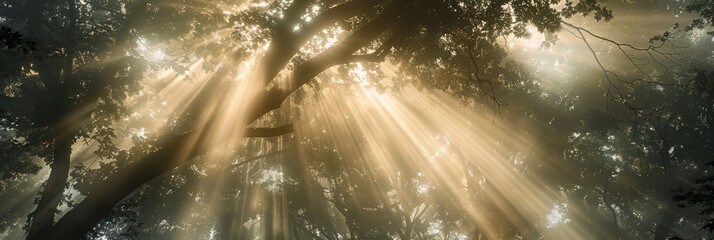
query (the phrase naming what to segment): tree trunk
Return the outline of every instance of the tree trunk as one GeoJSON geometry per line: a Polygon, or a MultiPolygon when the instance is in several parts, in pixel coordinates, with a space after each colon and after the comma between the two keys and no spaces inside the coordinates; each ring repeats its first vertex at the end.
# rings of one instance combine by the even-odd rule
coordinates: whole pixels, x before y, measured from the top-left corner
{"type": "MultiPolygon", "coordinates": [[[[113,61],[103,69],[99,75],[98,82],[91,91],[87,93],[82,102],[73,107],[68,106],[69,100],[65,91],[59,91],[64,89],[48,89],[48,93],[53,99],[50,104],[57,110],[56,120],[53,125],[55,138],[53,154],[53,161],[50,165],[51,172],[32,218],[27,239],[44,239],[48,237],[49,230],[53,226],[55,213],[63,197],[64,189],[67,185],[70,168],[71,147],[73,143],[73,139],[82,127],[84,122],[88,121],[100,96],[104,93],[107,85],[114,79],[117,72],[125,66],[126,62],[121,56],[118,61],[113,61]]],[[[42,11],[36,9],[44,9],[45,2],[38,0],[31,0],[26,3],[25,8],[28,12],[27,22],[29,35],[37,38],[41,33],[41,27],[42,11]]],[[[145,9],[140,9],[136,13],[132,14],[126,24],[119,32],[117,39],[118,43],[111,56],[120,56],[128,45],[130,35],[129,31],[135,27],[138,18],[145,9]]],[[[74,50],[69,50],[65,59],[64,84],[74,80],[72,61],[74,57],[74,50]]],[[[69,28],[67,32],[72,36],[76,26],[77,10],[74,0],[68,0],[69,6],[69,28]]],[[[53,75],[51,70],[38,70],[44,79],[59,79],[59,76],[46,76],[53,75]]],[[[74,49],[74,42],[70,41],[68,49],[74,49]]],[[[45,66],[41,62],[38,67],[45,66]]]]}
{"type": "Polygon", "coordinates": [[[672,184],[672,180],[676,181],[677,177],[673,178],[671,166],[672,162],[672,158],[670,154],[670,149],[673,145],[669,142],[668,137],[667,128],[675,112],[667,118],[667,125],[665,125],[665,129],[657,132],[662,141],[662,145],[658,152],[658,156],[662,164],[663,174],[662,183],[659,194],[659,200],[664,202],[664,205],[662,209],[662,217],[660,222],[656,226],[654,233],[654,240],[661,240],[666,239],[670,234],[675,221],[675,213],[672,208],[672,206],[676,206],[672,199],[671,190],[671,186],[677,186],[672,184]]]}
{"type": "MultiPolygon", "coordinates": [[[[42,191],[39,202],[32,216],[27,239],[43,239],[54,222],[54,217],[58,207],[64,197],[64,192],[69,174],[71,157],[71,149],[76,131],[68,132],[55,124],[51,127],[54,137],[50,167],[50,174],[42,191]]],[[[60,113],[67,109],[66,92],[61,89],[62,84],[60,76],[43,62],[37,64],[39,73],[46,84],[50,101],[47,105],[56,110],[55,114],[60,113]]],[[[27,15],[26,21],[28,35],[36,39],[42,37],[42,19],[46,2],[39,0],[30,0],[25,3],[24,10],[27,15]]],[[[67,45],[68,50],[65,57],[64,79],[65,83],[73,79],[73,71],[71,63],[74,56],[74,43],[71,39],[67,45]]],[[[72,38],[76,28],[77,10],[74,0],[68,0],[68,33],[72,38]]]]}
{"type": "Polygon", "coordinates": [[[675,214],[671,208],[675,205],[671,201],[666,203],[662,209],[663,213],[661,221],[657,223],[656,228],[654,234],[654,240],[665,240],[670,235],[671,229],[675,222],[675,214]]]}
{"type": "Polygon", "coordinates": [[[264,235],[266,239],[275,240],[283,240],[288,239],[288,231],[287,217],[285,213],[285,208],[284,203],[283,194],[278,191],[265,191],[266,198],[264,198],[265,204],[263,215],[266,217],[263,219],[264,229],[264,235]]]}
{"type": "Polygon", "coordinates": [[[610,183],[609,181],[611,174],[610,170],[602,175],[605,175],[605,179],[602,196],[603,197],[603,201],[612,216],[612,220],[611,227],[612,235],[611,239],[615,239],[619,240],[620,238],[619,228],[620,228],[618,219],[618,215],[616,211],[612,205],[615,204],[613,200],[612,194],[613,195],[610,191],[610,183]]]}
{"type": "Polygon", "coordinates": [[[139,161],[105,180],[101,186],[92,191],[85,199],[58,221],[51,231],[50,236],[46,239],[80,239],[104,218],[112,212],[113,207],[140,186],[183,163],[188,159],[201,153],[204,148],[200,147],[192,147],[189,143],[202,140],[201,131],[188,134],[176,139],[160,150],[148,155],[143,161],[139,161]]]}
{"type": "Polygon", "coordinates": [[[53,146],[53,160],[50,165],[51,171],[50,175],[42,192],[39,202],[35,211],[34,211],[28,235],[28,239],[43,239],[54,222],[54,217],[58,206],[64,196],[64,190],[66,186],[69,173],[72,140],[65,138],[57,138],[53,146]]]}
{"type": "Polygon", "coordinates": [[[664,179],[665,183],[660,193],[660,201],[664,201],[664,204],[662,208],[662,215],[660,222],[657,223],[654,233],[654,240],[663,240],[670,236],[676,219],[675,209],[672,208],[677,206],[673,201],[670,190],[671,190],[670,185],[669,161],[669,157],[667,156],[665,167],[666,167],[666,173],[664,179]]]}

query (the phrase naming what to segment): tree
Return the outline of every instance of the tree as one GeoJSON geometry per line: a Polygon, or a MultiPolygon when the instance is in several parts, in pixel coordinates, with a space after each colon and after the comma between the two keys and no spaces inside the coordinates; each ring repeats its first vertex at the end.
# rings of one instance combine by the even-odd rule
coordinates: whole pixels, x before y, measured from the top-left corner
{"type": "MultiPolygon", "coordinates": [[[[100,146],[96,153],[100,158],[115,158],[117,149],[113,142],[114,130],[112,126],[114,120],[128,114],[121,106],[122,101],[139,90],[137,81],[147,68],[170,67],[178,69],[180,65],[160,65],[142,60],[133,48],[138,40],[135,35],[146,22],[152,22],[152,28],[169,25],[175,29],[190,22],[168,22],[165,14],[158,18],[147,18],[147,3],[109,4],[101,2],[78,4],[74,1],[51,3],[43,1],[17,1],[4,6],[3,11],[25,12],[21,14],[6,14],[15,18],[9,23],[24,24],[27,38],[36,39],[36,42],[22,41],[34,52],[22,56],[19,60],[11,62],[8,72],[12,75],[3,79],[3,86],[12,91],[3,102],[8,126],[13,126],[5,153],[7,158],[20,160],[15,162],[3,162],[12,165],[34,164],[31,158],[21,155],[31,152],[47,161],[52,170],[37,207],[31,218],[32,223],[29,228],[30,237],[39,234],[39,239],[52,224],[55,213],[63,198],[70,170],[71,146],[80,138],[97,141],[100,146]],[[110,11],[114,19],[96,19],[96,14],[110,11]],[[45,19],[64,19],[45,25],[45,19]],[[96,61],[104,61],[108,59],[108,63],[97,66],[96,61]],[[134,52],[127,57],[125,52],[134,52]],[[34,50],[37,41],[39,45],[34,50]]],[[[161,32],[151,28],[151,32],[155,37],[182,34],[181,31],[161,32]]],[[[23,46],[7,40],[8,49],[23,46]]],[[[22,47],[23,52],[28,53],[28,47],[22,47]]],[[[209,20],[199,23],[211,24],[209,20]]],[[[161,9],[152,9],[148,11],[161,11],[161,9]]],[[[17,39],[17,34],[10,39],[17,39]]]]}
{"type": "MultiPolygon", "coordinates": [[[[508,59],[507,51],[496,41],[503,35],[525,36],[529,24],[541,32],[552,34],[561,28],[561,20],[581,14],[593,14],[596,20],[609,20],[613,13],[593,1],[526,1],[377,1],[373,0],[327,1],[294,0],[246,4],[243,10],[228,19],[221,9],[207,8],[166,7],[157,1],[108,3],[99,1],[86,4],[28,1],[23,4],[29,13],[17,17],[17,22],[26,21],[25,33],[40,46],[38,52],[15,64],[15,83],[29,78],[39,82],[34,89],[23,81],[12,96],[12,101],[43,96],[51,98],[36,104],[44,109],[42,116],[26,116],[26,104],[9,110],[8,125],[17,125],[11,134],[15,153],[31,152],[51,163],[52,171],[32,220],[29,239],[81,238],[119,209],[131,209],[146,196],[168,196],[160,190],[141,186],[177,168],[183,172],[183,177],[197,177],[191,171],[179,168],[186,165],[200,169],[222,169],[213,165],[189,161],[240,144],[237,137],[277,137],[294,131],[292,124],[278,125],[279,110],[292,95],[299,103],[303,88],[321,89],[317,76],[332,74],[345,76],[351,74],[343,66],[372,66],[385,61],[402,67],[397,86],[409,81],[423,88],[459,91],[462,96],[472,96],[479,91],[498,106],[497,89],[528,82],[520,68],[508,59]],[[212,24],[234,24],[236,39],[224,39],[207,53],[191,53],[191,58],[204,58],[216,73],[209,83],[183,111],[177,111],[178,124],[171,131],[161,133],[161,139],[135,139],[131,150],[119,150],[115,144],[114,121],[130,114],[116,109],[140,90],[135,85],[146,71],[163,67],[185,70],[181,65],[155,66],[134,50],[147,38],[177,39],[174,44],[190,46],[189,36],[209,35],[202,26],[212,24]],[[81,181],[75,186],[86,196],[53,225],[52,221],[68,182],[72,146],[77,140],[93,138],[100,143],[99,157],[107,159],[98,171],[87,169],[75,173],[78,178],[91,176],[96,185],[81,181]],[[260,55],[247,81],[235,82],[225,77],[239,72],[229,61],[241,61],[252,55],[260,55]],[[50,42],[40,34],[54,28],[70,29],[69,38],[56,37],[50,42]],[[97,68],[87,59],[117,59],[127,60],[111,61],[97,68]],[[107,22],[97,22],[98,10],[117,18],[107,22]],[[43,26],[45,19],[56,19],[57,26],[43,26]],[[78,44],[90,41],[107,43],[102,46],[78,44]],[[51,145],[52,152],[43,153],[37,149],[51,145]],[[45,236],[38,229],[49,229],[45,236]],[[66,39],[71,42],[53,45],[66,39]]],[[[337,161],[323,171],[306,177],[296,173],[308,166],[322,166],[315,162],[275,164],[300,180],[294,191],[272,192],[249,186],[232,186],[243,191],[262,192],[270,197],[264,200],[268,209],[285,195],[312,191],[317,202],[332,202],[336,209],[327,212],[309,211],[310,218],[298,209],[318,209],[314,202],[289,202],[286,213],[261,215],[282,220],[284,214],[306,229],[296,235],[279,226],[263,226],[265,236],[281,238],[318,232],[336,239],[342,231],[328,221],[317,221],[337,211],[345,217],[351,238],[389,238],[397,235],[404,239],[423,235],[417,229],[426,227],[420,217],[427,215],[441,215],[444,225],[454,228],[470,228],[460,208],[448,199],[435,196],[435,201],[389,203],[391,198],[382,192],[357,192],[349,189],[375,185],[364,164],[337,161]],[[332,197],[328,199],[319,192],[321,178],[330,173],[332,197]],[[386,216],[378,222],[374,216],[386,216]]],[[[483,206],[494,210],[493,219],[502,219],[503,224],[485,224],[466,231],[491,238],[512,236],[528,230],[527,219],[513,219],[507,211],[519,207],[502,205],[504,197],[485,186],[481,194],[474,193],[473,200],[488,194],[483,206]],[[489,227],[503,229],[497,236],[489,227]]],[[[595,164],[592,178],[605,179],[585,189],[598,192],[614,217],[614,230],[619,227],[615,203],[620,197],[610,186],[612,173],[617,168],[603,160],[601,165],[595,164]]],[[[559,133],[545,129],[537,134],[555,139],[550,155],[557,155],[567,149],[569,130],[584,126],[575,124],[559,133]]],[[[405,177],[384,186],[384,190],[415,189],[421,186],[411,184],[423,174],[403,166],[405,177]]],[[[589,112],[582,114],[605,126],[594,131],[594,138],[580,137],[588,141],[607,140],[613,124],[603,123],[604,115],[589,112]]],[[[480,180],[478,165],[467,169],[469,187],[478,188],[480,180]]],[[[531,93],[514,90],[508,94],[524,98],[522,106],[538,98],[531,93]]],[[[237,209],[233,204],[229,211],[267,211],[258,209],[237,209]]],[[[555,174],[551,181],[555,183],[569,178],[555,174]]],[[[528,109],[513,115],[529,117],[528,109]]],[[[22,4],[16,3],[7,7],[10,12],[22,4]]],[[[248,169],[243,177],[257,177],[248,169]]],[[[236,223],[225,223],[227,230],[236,223]]],[[[547,173],[549,167],[536,168],[547,173]]],[[[189,64],[188,57],[179,63],[189,64]]],[[[570,194],[583,194],[577,189],[570,194]]],[[[199,2],[185,1],[187,5],[199,2]]],[[[598,158],[607,159],[607,153],[598,158]]]]}

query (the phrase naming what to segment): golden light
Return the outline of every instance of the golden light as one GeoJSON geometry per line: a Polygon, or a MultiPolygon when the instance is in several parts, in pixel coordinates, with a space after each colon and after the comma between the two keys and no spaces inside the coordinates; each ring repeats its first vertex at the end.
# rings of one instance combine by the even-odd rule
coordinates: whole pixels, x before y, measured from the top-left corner
{"type": "Polygon", "coordinates": [[[417,171],[421,182],[416,190],[421,193],[429,192],[429,186],[439,186],[445,189],[452,204],[461,207],[478,226],[488,239],[499,239],[498,228],[489,216],[489,212],[500,212],[515,224],[524,220],[537,227],[539,233],[554,239],[586,239],[592,237],[579,226],[567,223],[566,209],[562,206],[558,193],[544,191],[538,180],[520,172],[517,164],[513,163],[510,150],[517,149],[526,150],[531,143],[528,139],[523,139],[522,129],[514,129],[506,123],[495,122],[486,114],[465,107],[458,101],[443,93],[428,93],[411,86],[404,87],[401,91],[376,94],[368,89],[337,85],[321,88],[318,99],[303,107],[302,116],[310,116],[306,119],[300,119],[296,134],[297,138],[316,136],[327,138],[334,144],[342,162],[364,162],[368,172],[378,179],[373,190],[363,189],[357,191],[395,191],[395,200],[404,202],[420,200],[408,199],[410,189],[390,189],[407,171],[417,171]],[[488,184],[493,186],[485,197],[500,201],[486,209],[476,204],[473,189],[486,189],[488,184]],[[482,179],[475,183],[466,179],[482,179]],[[556,227],[556,231],[548,230],[556,227]]]}
{"type": "MultiPolygon", "coordinates": [[[[374,82],[390,82],[396,67],[387,63],[379,65],[357,63],[348,66],[347,75],[352,79],[342,79],[334,68],[316,79],[319,91],[308,87],[300,92],[307,96],[296,106],[296,99],[290,99],[271,115],[257,121],[256,125],[277,122],[275,115],[287,116],[295,126],[294,135],[275,139],[243,139],[249,119],[245,116],[258,92],[265,90],[256,79],[262,79],[256,65],[256,60],[268,46],[263,44],[250,52],[253,56],[237,64],[229,51],[216,58],[225,60],[211,71],[204,70],[206,59],[194,58],[185,73],[172,70],[154,70],[146,73],[142,92],[124,101],[133,114],[117,121],[115,125],[121,133],[115,145],[125,151],[136,144],[132,139],[146,140],[159,136],[170,136],[182,119],[199,128],[207,137],[192,144],[222,146],[200,157],[202,162],[186,167],[202,176],[198,181],[186,183],[185,187],[203,194],[194,196],[195,200],[181,204],[179,221],[188,222],[206,221],[200,210],[208,210],[212,222],[221,212],[221,199],[232,184],[261,185],[266,187],[235,193],[234,207],[247,209],[233,216],[232,237],[250,235],[258,239],[267,227],[289,229],[288,204],[291,200],[281,192],[281,187],[290,181],[281,164],[273,168],[258,161],[246,164],[246,159],[272,152],[292,149],[298,153],[294,156],[274,156],[288,161],[305,162],[313,161],[315,151],[302,141],[309,139],[322,139],[335,149],[328,149],[338,159],[320,159],[357,167],[351,172],[343,173],[348,184],[357,185],[355,175],[366,175],[373,179],[367,189],[349,189],[356,192],[367,192],[386,197],[386,202],[404,207],[410,206],[407,216],[421,216],[426,222],[426,232],[435,238],[449,238],[434,205],[452,206],[463,212],[476,228],[447,233],[463,239],[475,232],[489,239],[499,239],[504,235],[496,219],[500,219],[520,230],[529,227],[549,239],[595,239],[586,227],[570,222],[578,213],[556,189],[549,189],[542,179],[529,173],[518,153],[538,151],[537,139],[530,139],[519,126],[505,118],[494,121],[489,112],[470,107],[444,92],[422,90],[410,84],[380,93],[374,82]],[[246,165],[244,179],[231,179],[230,166],[246,165]],[[384,72],[386,79],[371,79],[370,69],[384,72]],[[257,168],[259,179],[249,179],[249,173],[255,174],[257,168]],[[246,149],[246,155],[236,157],[236,153],[246,149]]],[[[568,48],[580,40],[571,37],[558,43],[567,48],[541,48],[546,36],[529,26],[530,38],[507,38],[501,43],[512,49],[517,49],[537,74],[567,81],[574,64],[582,60],[564,60],[562,56],[583,49],[568,48]]],[[[232,33],[232,29],[224,28],[205,36],[194,36],[187,42],[149,43],[145,38],[138,38],[136,51],[148,62],[170,61],[177,51],[191,51],[220,41],[232,33]]],[[[299,50],[303,55],[314,55],[337,43],[346,33],[338,26],[322,31],[299,50]]],[[[97,168],[97,159],[88,157],[97,149],[97,143],[78,143],[73,146],[73,164],[82,164],[91,169],[97,168]]],[[[327,199],[336,185],[322,182],[327,178],[303,166],[302,173],[306,179],[316,177],[327,199]]],[[[177,236],[178,239],[194,239],[199,235],[212,237],[216,231],[213,226],[193,235],[177,236]]],[[[221,6],[226,16],[242,10],[246,5],[221,6]]],[[[303,20],[309,23],[320,9],[314,5],[303,20]]],[[[174,8],[196,7],[173,3],[161,3],[174,8]]],[[[343,217],[332,216],[337,224],[345,225],[343,217]]],[[[259,40],[248,37],[249,45],[260,45],[259,40]]],[[[46,167],[36,176],[43,179],[48,174],[46,167]]],[[[333,215],[338,215],[333,202],[328,207],[333,215]]],[[[266,7],[269,3],[259,2],[252,7],[266,7]]],[[[168,178],[180,178],[179,174],[169,173],[168,178]]],[[[354,198],[358,204],[364,199],[354,198]]],[[[283,71],[278,77],[286,77],[283,71]]],[[[191,149],[178,149],[187,152],[191,149]]]]}

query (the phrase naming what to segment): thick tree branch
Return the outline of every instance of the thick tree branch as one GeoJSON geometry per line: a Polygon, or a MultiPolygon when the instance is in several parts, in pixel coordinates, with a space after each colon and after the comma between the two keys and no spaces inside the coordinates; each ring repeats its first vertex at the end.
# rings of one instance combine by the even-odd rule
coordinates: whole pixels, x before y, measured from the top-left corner
{"type": "MultiPolygon", "coordinates": [[[[271,43],[269,48],[264,56],[261,60],[258,69],[263,74],[258,76],[266,86],[287,64],[302,46],[314,36],[322,30],[333,25],[339,21],[351,18],[365,13],[372,9],[380,1],[372,0],[354,0],[330,8],[319,14],[308,24],[308,23],[299,31],[293,32],[291,27],[289,30],[283,30],[276,34],[271,43]]],[[[291,26],[297,22],[286,21],[282,25],[290,24],[291,26]]]]}
{"type": "Polygon", "coordinates": [[[398,18],[401,9],[407,6],[409,1],[403,0],[395,0],[381,13],[377,17],[342,41],[319,54],[296,68],[289,77],[282,80],[283,83],[272,89],[271,92],[279,97],[277,101],[282,102],[291,94],[307,83],[322,72],[331,67],[341,64],[354,53],[360,49],[368,45],[395,24],[398,18]]]}
{"type": "Polygon", "coordinates": [[[274,128],[247,128],[245,133],[244,136],[247,137],[275,137],[291,133],[294,131],[293,126],[293,124],[290,124],[286,125],[274,128]]]}
{"type": "Polygon", "coordinates": [[[344,63],[369,62],[381,62],[385,61],[385,56],[381,56],[375,53],[370,53],[372,54],[352,55],[350,56],[345,59],[344,63]]]}
{"type": "Polygon", "coordinates": [[[365,62],[385,62],[386,56],[390,53],[392,48],[396,42],[396,40],[398,37],[397,35],[393,35],[393,36],[384,41],[382,45],[373,52],[369,54],[357,54],[349,56],[346,58],[344,63],[365,62]]]}
{"type": "Polygon", "coordinates": [[[401,9],[408,5],[409,1],[403,0],[395,0],[381,13],[371,21],[364,26],[357,30],[341,42],[329,48],[295,68],[289,76],[280,80],[281,82],[264,94],[258,97],[257,102],[262,102],[261,108],[257,108],[247,112],[248,119],[255,120],[267,113],[280,107],[287,97],[318,75],[329,68],[337,65],[344,64],[346,59],[358,50],[367,46],[395,24],[401,9]]]}
{"type": "MultiPolygon", "coordinates": [[[[105,217],[112,213],[113,207],[141,186],[146,183],[184,163],[194,157],[206,152],[213,147],[206,144],[209,138],[208,129],[204,127],[200,127],[192,132],[173,138],[165,144],[158,151],[151,153],[111,176],[103,182],[75,207],[64,215],[48,232],[47,239],[80,239],[85,235],[105,217]]],[[[210,127],[213,124],[205,124],[210,127]]]]}

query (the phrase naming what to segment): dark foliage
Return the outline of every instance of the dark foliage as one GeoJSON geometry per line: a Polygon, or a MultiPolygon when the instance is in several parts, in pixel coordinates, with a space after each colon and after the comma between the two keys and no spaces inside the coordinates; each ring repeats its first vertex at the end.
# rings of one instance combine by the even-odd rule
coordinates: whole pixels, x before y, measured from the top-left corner
{"type": "Polygon", "coordinates": [[[20,51],[26,54],[36,50],[36,42],[24,39],[22,35],[21,35],[19,31],[14,31],[9,27],[2,26],[0,29],[0,40],[3,44],[3,47],[6,49],[20,51]]]}

